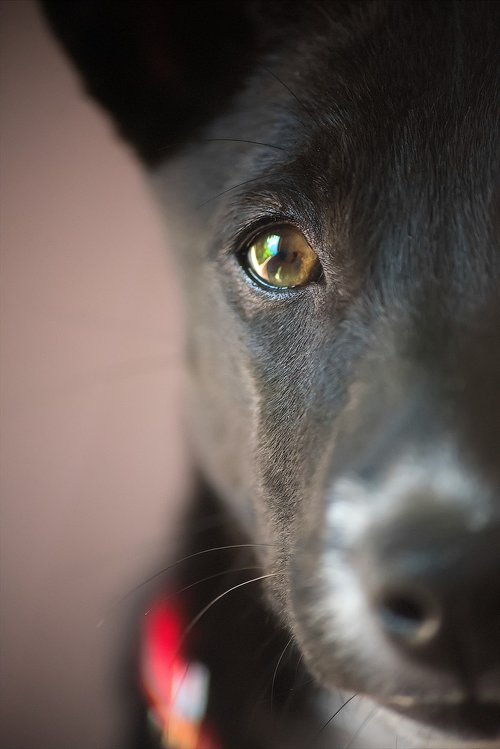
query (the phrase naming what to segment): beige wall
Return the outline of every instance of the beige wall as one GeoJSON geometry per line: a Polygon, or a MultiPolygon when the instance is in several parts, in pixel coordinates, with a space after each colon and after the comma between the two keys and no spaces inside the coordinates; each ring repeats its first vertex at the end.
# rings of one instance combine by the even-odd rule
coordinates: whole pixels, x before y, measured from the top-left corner
{"type": "Polygon", "coordinates": [[[178,307],[160,229],[135,160],[115,139],[104,117],[79,94],[76,80],[50,38],[32,0],[2,0],[1,5],[1,326],[1,669],[2,748],[13,749],[108,749],[121,747],[119,703],[111,685],[127,621],[127,605],[123,606],[99,628],[95,626],[115,600],[162,564],[171,526],[169,507],[185,486],[186,465],[179,401],[180,372],[178,307]]]}

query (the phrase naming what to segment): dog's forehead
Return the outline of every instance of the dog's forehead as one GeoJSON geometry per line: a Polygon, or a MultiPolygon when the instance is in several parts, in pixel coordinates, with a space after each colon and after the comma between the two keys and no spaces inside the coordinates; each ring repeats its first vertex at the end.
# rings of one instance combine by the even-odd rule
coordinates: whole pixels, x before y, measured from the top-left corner
{"type": "Polygon", "coordinates": [[[281,49],[273,58],[289,76],[296,73],[298,82],[305,73],[312,99],[318,92],[334,85],[335,98],[343,97],[344,103],[363,103],[363,91],[373,96],[379,93],[396,108],[425,96],[429,89],[441,85],[443,93],[467,94],[471,84],[484,90],[490,84],[493,93],[498,74],[498,25],[500,21],[500,9],[496,2],[431,2],[387,2],[349,3],[344,14],[337,12],[340,4],[328,2],[307,4],[281,41],[281,49]]]}
{"type": "MultiPolygon", "coordinates": [[[[377,2],[344,4],[319,2],[304,5],[278,43],[256,63],[243,93],[214,125],[210,135],[261,140],[276,148],[275,153],[253,152],[251,160],[239,160],[246,178],[258,177],[279,155],[281,145],[283,173],[299,182],[327,185],[346,193],[355,185],[355,195],[371,213],[381,191],[391,194],[391,206],[406,205],[411,194],[431,195],[433,182],[441,189],[468,193],[491,203],[498,175],[498,162],[500,107],[500,47],[497,33],[500,26],[500,3],[419,3],[377,2]]],[[[211,175],[228,166],[223,156],[217,166],[209,154],[211,175]]]]}
{"type": "MultiPolygon", "coordinates": [[[[425,276],[425,285],[439,287],[439,298],[447,296],[452,281],[460,304],[467,298],[485,299],[485,285],[493,285],[500,275],[498,240],[498,166],[500,104],[498,31],[500,18],[498,3],[414,3],[384,2],[340,4],[316,2],[298,7],[276,45],[264,50],[241,92],[201,135],[209,136],[189,145],[181,157],[187,178],[172,170],[173,193],[186,195],[191,211],[188,255],[206,253],[217,261],[222,246],[240,246],[242,228],[256,225],[269,215],[290,215],[290,209],[306,224],[316,223],[320,237],[338,269],[352,268],[353,283],[375,267],[377,294],[392,288],[401,300],[425,276]]],[[[421,298],[419,306],[427,308],[429,300],[421,298]]]]}
{"type": "MultiPolygon", "coordinates": [[[[440,163],[470,170],[486,150],[490,156],[497,155],[500,111],[498,30],[500,26],[500,6],[496,3],[376,3],[353,4],[356,11],[339,17],[335,3],[313,4],[290,32],[280,51],[270,59],[267,69],[276,79],[273,94],[267,103],[272,108],[275,98],[286,101],[306,126],[310,155],[317,153],[324,159],[328,152],[350,154],[352,167],[363,168],[363,161],[375,163],[381,174],[387,160],[408,164],[413,157],[414,166],[426,166],[425,159],[436,168],[440,163]]],[[[258,96],[263,85],[269,92],[269,83],[259,68],[258,96]]],[[[266,99],[261,95],[256,103],[266,117],[266,99]]],[[[282,116],[282,126],[285,130],[290,124],[282,116]]],[[[481,160],[480,167],[484,179],[484,164],[481,160]]]]}
{"type": "MultiPolygon", "coordinates": [[[[313,3],[291,29],[282,49],[259,66],[229,119],[216,123],[215,133],[229,132],[284,147],[285,157],[275,150],[277,182],[284,176],[282,184],[294,184],[323,214],[334,211],[349,217],[350,243],[365,249],[390,245],[410,245],[417,239],[425,245],[429,262],[438,245],[442,255],[445,246],[489,248],[489,262],[498,256],[498,237],[493,236],[498,220],[498,165],[500,108],[498,27],[499,3],[377,3],[357,4],[345,15],[336,12],[336,3],[313,3]]],[[[251,193],[261,172],[271,164],[274,154],[268,152],[245,162],[241,180],[252,178],[243,193],[251,193]]],[[[398,270],[391,250],[391,273],[398,270]]]]}

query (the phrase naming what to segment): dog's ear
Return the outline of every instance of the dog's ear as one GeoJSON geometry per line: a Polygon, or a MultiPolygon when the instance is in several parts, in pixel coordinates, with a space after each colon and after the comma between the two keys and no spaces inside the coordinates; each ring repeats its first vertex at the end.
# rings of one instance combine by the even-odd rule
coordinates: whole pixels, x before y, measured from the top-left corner
{"type": "Polygon", "coordinates": [[[42,6],[49,21],[64,47],[84,77],[88,90],[113,116],[125,138],[129,140],[146,162],[154,163],[192,134],[194,130],[220,111],[242,81],[254,58],[259,41],[255,26],[254,2],[235,0],[42,0],[42,6]]]}

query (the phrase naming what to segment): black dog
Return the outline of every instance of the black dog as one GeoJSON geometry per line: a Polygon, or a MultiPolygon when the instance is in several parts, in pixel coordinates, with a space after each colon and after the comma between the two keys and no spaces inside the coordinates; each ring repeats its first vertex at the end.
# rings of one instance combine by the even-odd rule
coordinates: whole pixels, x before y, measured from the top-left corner
{"type": "MultiPolygon", "coordinates": [[[[108,108],[149,169],[175,247],[184,285],[188,325],[187,363],[193,443],[207,486],[186,528],[187,554],[204,551],[174,568],[176,588],[186,626],[177,646],[187,661],[202,663],[211,675],[204,745],[229,749],[399,749],[500,747],[500,325],[499,97],[500,4],[496,2],[402,2],[202,2],[69,0],[44,3],[52,24],[86,78],[91,93],[108,108]]],[[[163,726],[172,749],[190,745],[163,726]]]]}

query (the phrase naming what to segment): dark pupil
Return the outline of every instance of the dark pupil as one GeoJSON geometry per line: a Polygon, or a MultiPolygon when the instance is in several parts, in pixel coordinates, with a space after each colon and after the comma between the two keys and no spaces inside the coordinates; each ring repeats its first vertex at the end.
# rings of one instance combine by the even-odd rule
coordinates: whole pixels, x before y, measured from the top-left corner
{"type": "Polygon", "coordinates": [[[282,248],[283,239],[278,252],[276,255],[270,262],[271,269],[277,268],[281,265],[285,265],[285,264],[289,266],[293,265],[298,256],[298,253],[294,251],[289,251],[286,247],[282,248]]]}
{"type": "Polygon", "coordinates": [[[296,275],[300,268],[300,257],[298,252],[287,247],[286,239],[281,237],[278,252],[267,262],[267,272],[271,281],[275,280],[284,284],[288,283],[292,284],[296,282],[296,275]]]}
{"type": "Polygon", "coordinates": [[[250,268],[262,279],[275,286],[284,287],[291,287],[307,283],[314,268],[316,256],[309,248],[303,236],[296,232],[285,231],[266,234],[250,248],[249,255],[250,268]]]}

